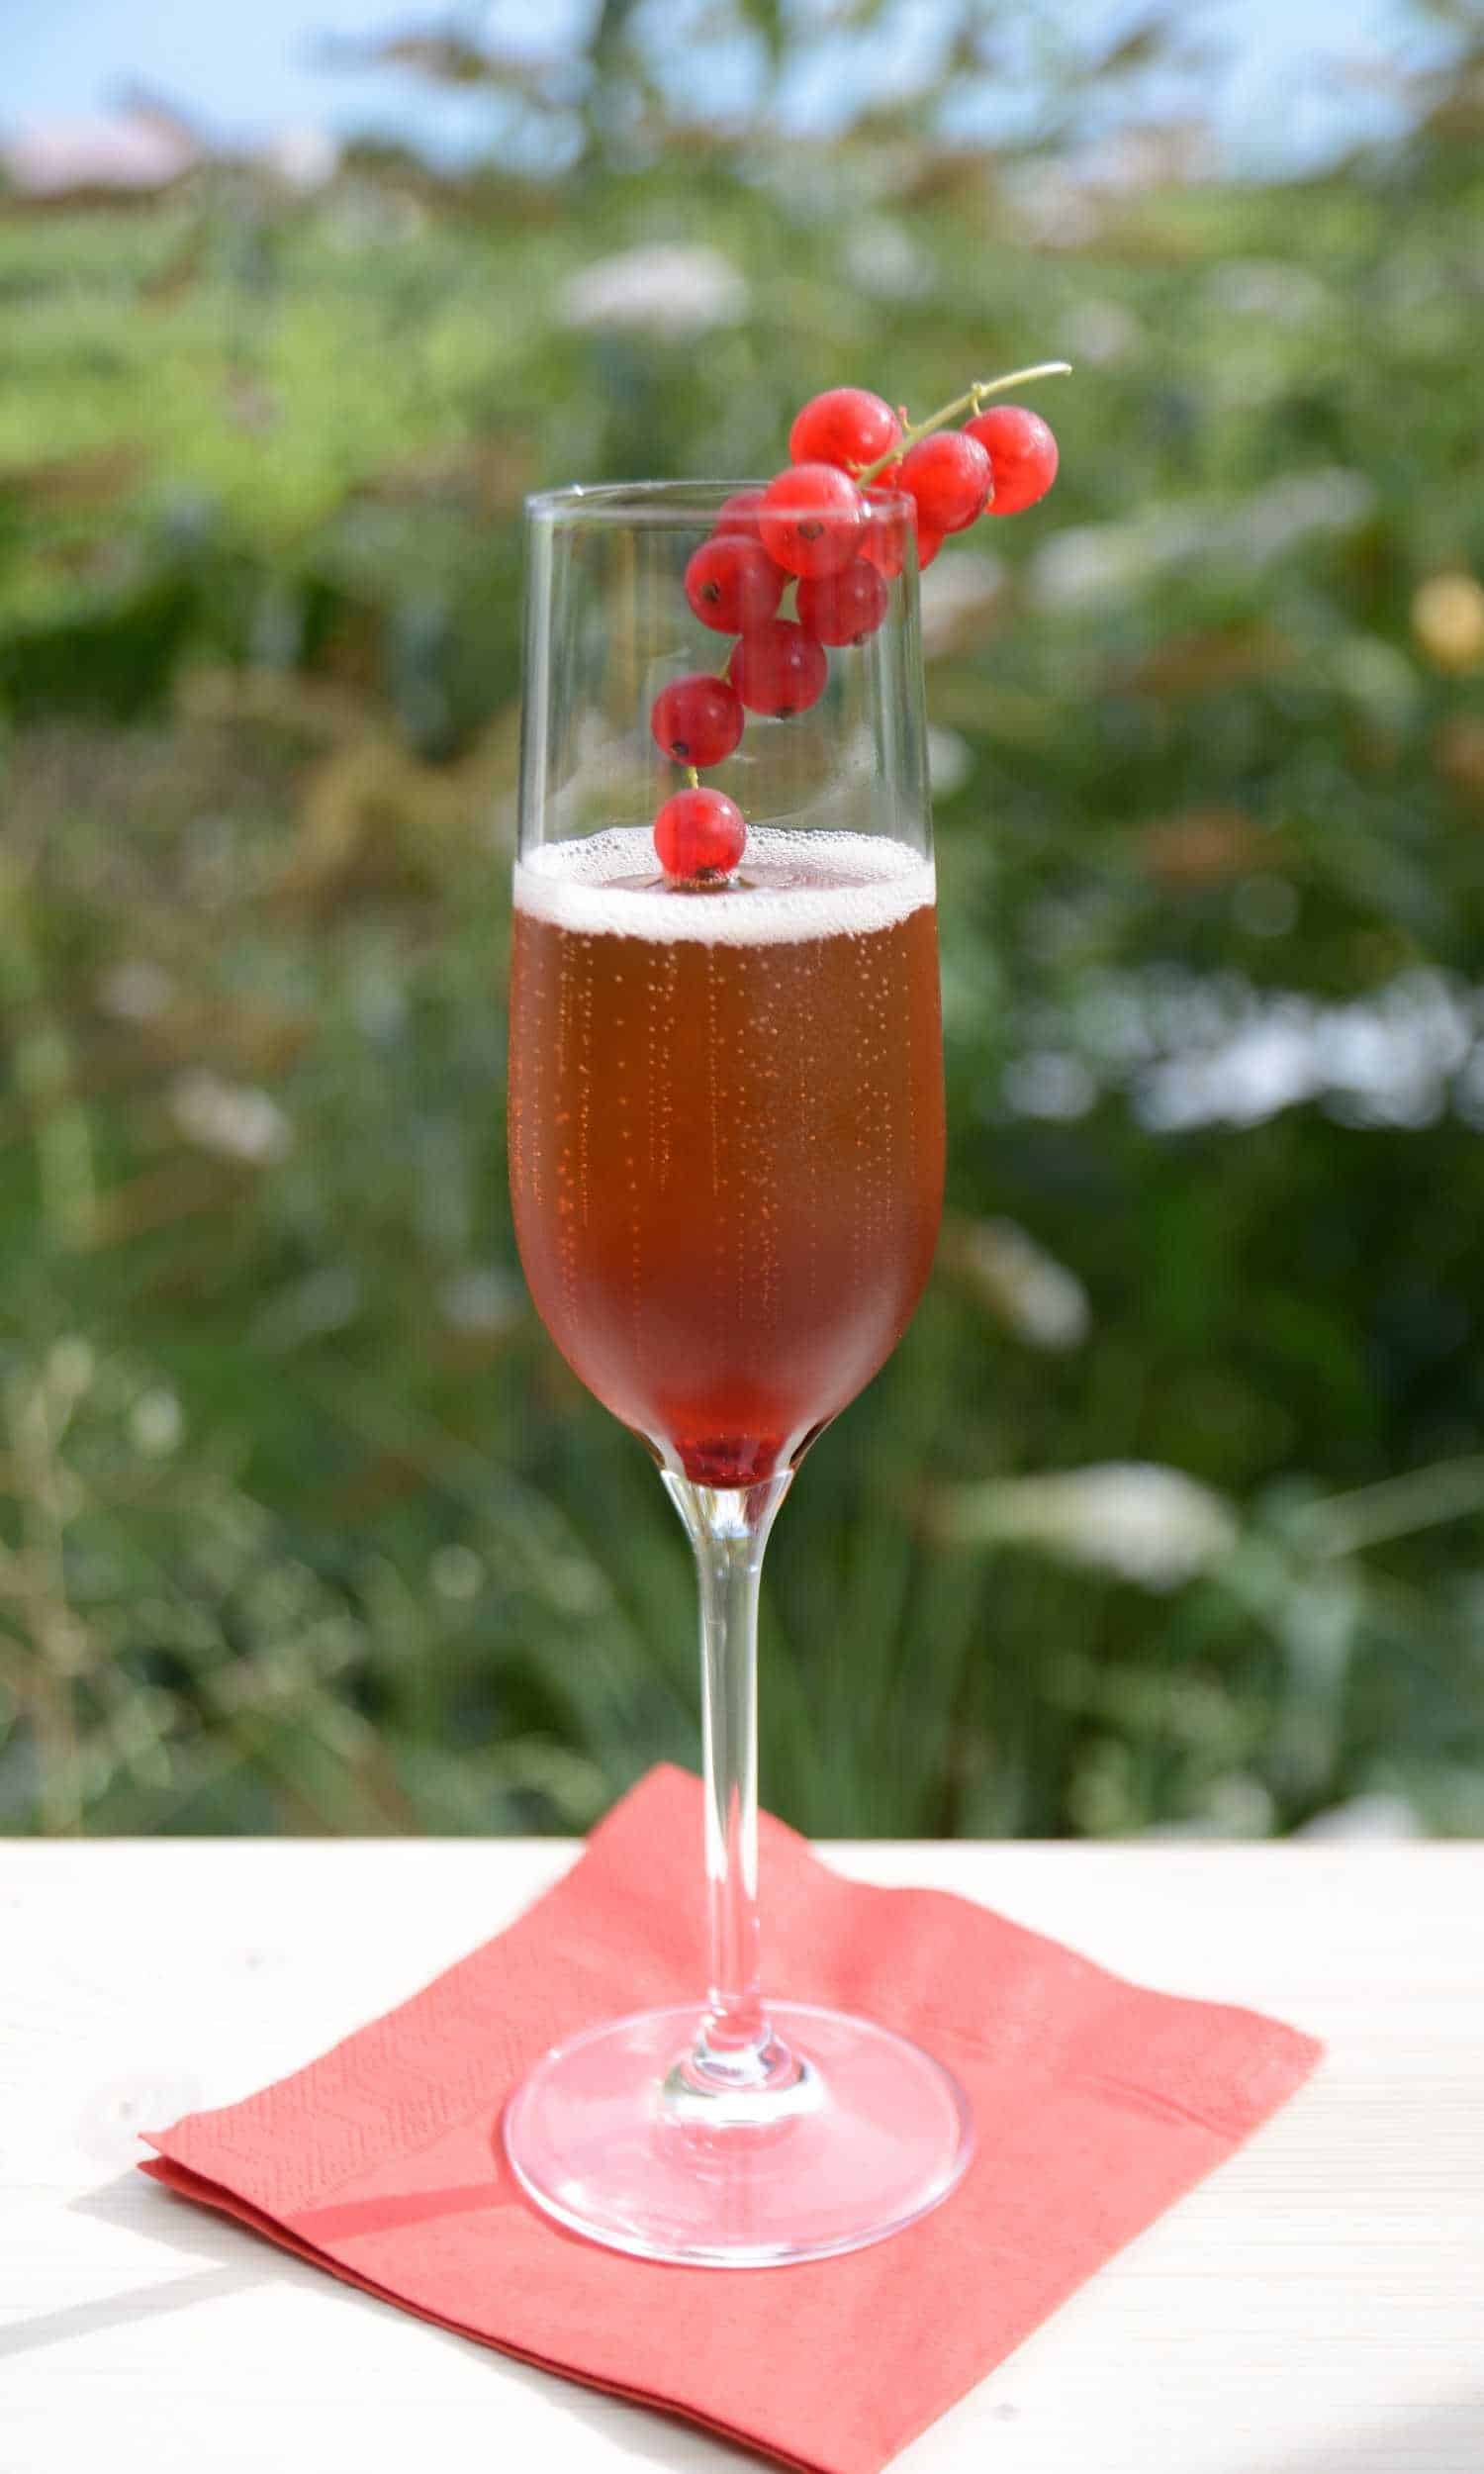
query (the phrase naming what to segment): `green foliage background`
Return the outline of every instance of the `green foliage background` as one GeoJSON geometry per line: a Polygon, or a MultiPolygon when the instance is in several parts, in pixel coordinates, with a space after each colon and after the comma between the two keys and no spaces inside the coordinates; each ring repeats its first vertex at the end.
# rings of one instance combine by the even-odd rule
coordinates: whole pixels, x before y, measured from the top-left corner
{"type": "MultiPolygon", "coordinates": [[[[312,197],[216,161],[151,203],[0,210],[7,371],[0,397],[0,1826],[100,1832],[577,1829],[653,1759],[696,1755],[692,1591],[684,1544],[639,1449],[575,1388],[523,1301],[504,1191],[502,1009],[516,723],[520,495],[572,476],[769,471],[805,393],[852,376],[923,409],[993,369],[1065,349],[1080,368],[1055,399],[1064,476],[1045,508],[939,561],[932,633],[951,1136],[950,1224],[935,1285],[898,1357],[810,1459],[771,1550],[764,1644],[765,1784],[772,1805],[819,1833],[1282,1831],[1365,1794],[1424,1829],[1484,1830],[1484,1415],[1478,1312],[1484,1099],[1484,646],[1415,598],[1428,579],[1484,572],[1484,468],[1472,369],[1484,277],[1484,84],[1466,45],[1400,146],[1299,184],[1194,178],[1172,143],[1101,168],[956,148],[929,93],[826,148],[676,123],[614,13],[567,115],[574,134],[562,176],[450,175],[365,149],[312,197]],[[742,313],[712,326],[584,322],[562,288],[597,256],[660,244],[713,247],[746,279],[742,313]]],[[[511,104],[507,71],[475,55],[427,62],[511,104]]]]}

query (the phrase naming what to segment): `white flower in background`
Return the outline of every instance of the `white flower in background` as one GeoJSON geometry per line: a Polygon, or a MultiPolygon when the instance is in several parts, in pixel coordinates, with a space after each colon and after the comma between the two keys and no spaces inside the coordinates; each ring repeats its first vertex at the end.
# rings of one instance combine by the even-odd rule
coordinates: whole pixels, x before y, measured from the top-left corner
{"type": "Polygon", "coordinates": [[[369,180],[347,181],[325,206],[324,229],[332,245],[349,253],[370,246],[398,246],[415,239],[427,229],[433,217],[429,206],[411,194],[379,189],[369,180]]]}
{"type": "MultiPolygon", "coordinates": [[[[1049,611],[1073,611],[1150,588],[1160,576],[1199,560],[1204,566],[1226,559],[1250,574],[1312,537],[1350,532],[1367,517],[1375,501],[1374,486],[1366,475],[1340,467],[1277,476],[1249,498],[1186,508],[1154,509],[1113,523],[1067,527],[1052,535],[1035,554],[1028,572],[1031,597],[1038,606],[1049,611]]],[[[936,567],[925,580],[923,594],[937,572],[936,567]]]]}
{"type": "Polygon", "coordinates": [[[443,1320],[455,1331],[473,1338],[499,1337],[523,1316],[526,1296],[522,1285],[502,1267],[475,1267],[459,1272],[446,1281],[438,1295],[443,1320]]]}
{"type": "Polygon", "coordinates": [[[169,1105],[174,1122],[184,1138],[205,1151],[253,1165],[268,1165],[284,1157],[293,1143],[290,1120],[268,1094],[259,1088],[229,1083],[209,1070],[199,1069],[179,1076],[171,1088],[169,1105]]]}
{"type": "Polygon", "coordinates": [[[1142,1067],[1133,1086],[1133,1103],[1140,1120],[1156,1132],[1177,1132],[1202,1123],[1254,1124],[1306,1100],[1321,1099],[1346,1123],[1411,1126],[1434,1123],[1448,1105],[1452,1077],[1467,1072],[1475,1038],[1469,992],[1440,973],[1420,971],[1402,974],[1373,999],[1328,1008],[1295,992],[1258,993],[1241,979],[1230,985],[1231,1008],[1203,1020],[1172,992],[1157,1028],[1165,1054],[1142,1067]]]}
{"type": "Polygon", "coordinates": [[[1028,570],[1031,597],[1042,608],[1055,611],[1083,609],[1113,596],[1136,593],[1159,574],[1198,556],[1212,534],[1214,519],[1193,511],[1155,508],[1125,521],[1093,525],[1070,525],[1053,534],[1037,551],[1028,570]]]}
{"type": "Polygon", "coordinates": [[[1259,1840],[1273,1836],[1278,1825],[1273,1797],[1260,1781],[1240,1772],[1213,1780],[1203,1794],[1197,1810],[1183,1819],[1147,1826],[1134,1834],[1141,1840],[1173,1843],[1185,1840],[1259,1840]]]}
{"type": "Polygon", "coordinates": [[[1337,1842],[1412,1840],[1429,1835],[1424,1822],[1412,1804],[1401,1794],[1374,1790],[1349,1799],[1319,1814],[1299,1828],[1295,1835],[1301,1839],[1337,1842]]]}
{"type": "Polygon", "coordinates": [[[924,652],[929,656],[949,648],[967,628],[986,617],[1005,586],[1007,571],[1003,560],[990,551],[953,546],[921,577],[921,630],[924,652]]]}
{"type": "Polygon", "coordinates": [[[594,261],[566,280],[557,297],[559,323],[581,329],[638,330],[669,337],[684,337],[740,322],[747,314],[750,296],[746,279],[724,254],[705,245],[658,244],[632,249],[594,261]]]}
{"type": "Polygon", "coordinates": [[[1144,1463],[1107,1463],[1072,1471],[1012,1478],[958,1490],[945,1504],[947,1533],[966,1543],[1012,1542],[1036,1546],[1067,1561],[1104,1570],[1153,1590],[1173,1590],[1219,1563],[1235,1548],[1239,1533],[1235,1516],[1222,1497],[1175,1469],[1144,1463]]]}
{"type": "Polygon", "coordinates": [[[1032,243],[1054,247],[1077,247],[1089,242],[1098,235],[1102,211],[1093,196],[1063,166],[1043,157],[1004,167],[1000,181],[1021,237],[1032,243]]]}
{"type": "Polygon", "coordinates": [[[1244,555],[1252,567],[1314,535],[1343,534],[1355,528],[1370,514],[1376,495],[1374,484],[1364,473],[1334,466],[1277,477],[1242,505],[1224,529],[1227,544],[1244,555]]]}
{"type": "Polygon", "coordinates": [[[145,1022],[156,1018],[168,1010],[175,987],[169,975],[158,965],[145,959],[132,959],[112,964],[100,974],[96,987],[96,999],[101,1009],[119,1021],[145,1022]]]}
{"type": "Polygon", "coordinates": [[[357,1025],[366,1038],[380,1042],[394,1040],[405,1028],[408,1008],[406,993],[397,973],[382,961],[371,960],[356,972],[351,985],[350,999],[357,1025]]]}
{"type": "Polygon", "coordinates": [[[260,157],[264,169],[284,186],[300,194],[310,194],[329,184],[340,167],[341,151],[338,142],[327,131],[311,125],[283,130],[271,140],[260,157]]]}
{"type": "MultiPolygon", "coordinates": [[[[1357,632],[1344,637],[1331,653],[1330,666],[1336,685],[1383,728],[1404,728],[1412,720],[1421,700],[1421,687],[1414,665],[1400,649],[1380,638],[1357,632]]],[[[1481,613],[1480,651],[1484,654],[1484,613],[1481,613]]]]}
{"type": "Polygon", "coordinates": [[[1282,260],[1231,259],[1215,268],[1202,287],[1207,301],[1222,318],[1250,317],[1269,324],[1294,328],[1306,327],[1325,312],[1329,297],[1321,280],[1304,267],[1282,260]]]}
{"type": "Polygon", "coordinates": [[[1144,329],[1135,315],[1120,304],[1107,300],[1088,300],[1076,306],[1058,322],[1058,345],[1073,363],[1098,368],[1117,366],[1133,358],[1144,338],[1144,329]]]}
{"type": "Polygon", "coordinates": [[[868,217],[852,224],[843,251],[843,268],[853,288],[874,298],[921,300],[933,290],[935,273],[934,261],[916,245],[902,226],[884,217],[868,217]]]}
{"type": "Polygon", "coordinates": [[[452,1602],[467,1603],[477,1597],[485,1582],[486,1569],[482,1557],[464,1544],[450,1543],[437,1548],[429,1558],[428,1574],[430,1584],[436,1594],[452,1602]]]}
{"type": "Polygon", "coordinates": [[[1311,1016],[1299,999],[1285,1009],[1273,1004],[1263,1015],[1247,1022],[1203,1052],[1166,1057],[1141,1077],[1134,1092],[1135,1112],[1141,1122],[1155,1132],[1178,1132],[1195,1125],[1218,1122],[1246,1125],[1263,1122],[1288,1107],[1314,1097],[1325,1086],[1311,1016]]]}
{"type": "Polygon", "coordinates": [[[973,754],[968,742],[959,732],[939,727],[929,727],[927,734],[927,752],[930,782],[934,796],[945,801],[952,798],[969,781],[973,768],[973,754]]]}
{"type": "Polygon", "coordinates": [[[149,1458],[165,1458],[176,1449],[184,1434],[184,1417],[179,1400],[169,1389],[158,1387],[144,1391],[135,1402],[129,1416],[129,1432],[136,1449],[149,1458]]]}
{"type": "Polygon", "coordinates": [[[1201,121],[1193,120],[1114,127],[1083,151],[1078,167],[1081,178],[1099,193],[1136,197],[1166,188],[1187,188],[1212,174],[1214,143],[1211,134],[1201,121]]]}
{"type": "Polygon", "coordinates": [[[948,1235],[948,1260],[981,1301],[1019,1338],[1038,1348],[1058,1352],[1077,1347],[1086,1337],[1091,1323],[1089,1299],[1078,1278],[1046,1251],[1025,1229],[1008,1219],[957,1223],[948,1235]]]}
{"type": "Polygon", "coordinates": [[[81,188],[142,192],[167,186],[201,160],[201,149],[186,132],[150,115],[132,114],[60,116],[24,124],[0,153],[0,161],[10,185],[19,196],[39,198],[61,195],[81,188]]]}
{"type": "Polygon", "coordinates": [[[1061,1050],[1034,1050],[1008,1062],[1001,1077],[1001,1094],[1013,1114],[1057,1122],[1070,1122],[1088,1113],[1098,1098],[1098,1087],[1093,1074],[1080,1057],[1061,1050]]]}

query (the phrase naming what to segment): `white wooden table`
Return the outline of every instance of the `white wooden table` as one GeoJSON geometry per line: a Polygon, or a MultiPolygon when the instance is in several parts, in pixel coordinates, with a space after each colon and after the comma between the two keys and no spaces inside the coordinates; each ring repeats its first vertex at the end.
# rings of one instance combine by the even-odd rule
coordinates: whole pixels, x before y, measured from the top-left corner
{"type": "MultiPolygon", "coordinates": [[[[0,2474],[453,2474],[657,2467],[714,2474],[758,2461],[700,2432],[519,2365],[357,2294],[219,2217],[187,2208],[132,2170],[138,2126],[243,2095],[400,1998],[509,1918],[571,1860],[571,1847],[547,1843],[142,1843],[0,1847],[0,2474]]],[[[1484,1846],[1199,1849],[873,1845],[826,1851],[841,1867],[873,1881],[937,1883],[982,1899],[1148,1982],[1265,2007],[1330,2041],[1322,2072],[1255,2141],[1101,2274],[1005,2365],[896,2461],[910,2474],[1484,2474],[1484,1846]]]]}

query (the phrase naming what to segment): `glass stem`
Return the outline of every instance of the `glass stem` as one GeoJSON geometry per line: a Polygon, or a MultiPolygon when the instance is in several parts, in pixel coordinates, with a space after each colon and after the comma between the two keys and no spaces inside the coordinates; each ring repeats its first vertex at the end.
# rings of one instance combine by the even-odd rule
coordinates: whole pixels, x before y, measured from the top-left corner
{"type": "Polygon", "coordinates": [[[738,2091],[779,2086],[797,2072],[773,2033],[762,2003],[757,1878],[757,1623],[761,1566],[773,1520],[791,1479],[788,1470],[771,1478],[737,1489],[702,1486],[667,1471],[664,1480],[696,1550],[699,1589],[709,1959],[707,2009],[687,2074],[694,2084],[738,2091]]]}

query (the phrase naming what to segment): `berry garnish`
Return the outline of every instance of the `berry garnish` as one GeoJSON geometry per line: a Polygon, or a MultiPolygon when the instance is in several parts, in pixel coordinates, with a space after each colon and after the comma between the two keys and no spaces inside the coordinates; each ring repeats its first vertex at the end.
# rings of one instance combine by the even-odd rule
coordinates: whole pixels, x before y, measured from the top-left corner
{"type": "Polygon", "coordinates": [[[741,860],[746,840],[746,823],[740,810],[727,796],[708,788],[689,787],[671,796],[658,810],[653,827],[654,847],[666,875],[677,881],[731,872],[741,860]]]}
{"type": "Polygon", "coordinates": [[[888,581],[900,575],[905,559],[907,513],[898,503],[881,500],[874,489],[867,493],[868,519],[861,535],[860,556],[872,564],[888,581]]]}
{"type": "Polygon", "coordinates": [[[733,493],[726,499],[718,513],[713,529],[715,535],[743,533],[760,542],[758,516],[764,494],[762,487],[749,487],[733,493]]]}
{"type": "Polygon", "coordinates": [[[1037,503],[1050,490],[1058,470],[1059,452],[1055,436],[1045,421],[1035,412],[1016,406],[993,406],[966,425],[967,434],[976,439],[988,454],[994,479],[988,512],[998,517],[1017,513],[1037,503]]]}
{"type": "Polygon", "coordinates": [[[861,556],[837,575],[802,579],[797,586],[796,604],[798,622],[817,642],[832,646],[854,645],[863,641],[881,625],[888,604],[887,586],[877,566],[861,556]]]}
{"type": "Polygon", "coordinates": [[[729,634],[744,633],[776,614],[787,578],[756,539],[740,533],[718,534],[694,553],[685,571],[684,588],[693,613],[708,627],[729,634]]]}
{"type": "Polygon", "coordinates": [[[741,737],[745,717],[736,692],[726,680],[698,672],[670,682],[656,697],[651,712],[651,729],[658,746],[677,763],[695,768],[716,764],[732,752],[741,737]]]}
{"type": "Polygon", "coordinates": [[[690,773],[688,787],[665,802],[654,821],[654,844],[668,876],[680,881],[727,875],[742,856],[747,826],[732,801],[698,783],[698,769],[719,763],[738,746],[746,711],[776,718],[804,712],[822,697],[830,673],[825,646],[857,646],[881,626],[905,560],[910,523],[921,569],[933,564],[946,534],[968,527],[990,501],[1000,515],[1034,504],[1052,484],[1057,468],[1056,442],[1041,417],[1012,406],[985,410],[986,399],[1033,379],[1064,373],[1067,363],[1047,363],[974,384],[965,395],[915,425],[868,390],[843,386],[810,399],[791,425],[789,468],[765,485],[732,492],[720,508],[711,536],[688,560],[684,586],[691,609],[706,627],[737,636],[724,676],[695,673],[662,687],[651,708],[651,729],[660,750],[690,773]],[[776,616],[788,581],[795,581],[796,620],[776,616]],[[972,416],[963,430],[950,427],[965,412],[972,416]]]}
{"type": "Polygon", "coordinates": [[[759,521],[763,546],[776,563],[797,577],[827,575],[847,566],[856,554],[860,532],[866,518],[866,503],[854,482],[834,465],[813,462],[792,466],[776,476],[764,491],[759,521]]]}
{"type": "Polygon", "coordinates": [[[734,650],[729,667],[731,681],[742,704],[753,713],[779,718],[805,711],[819,699],[828,677],[827,657],[820,643],[799,624],[774,618],[742,639],[734,650]]]}
{"type": "Polygon", "coordinates": [[[896,416],[882,398],[857,386],[835,387],[811,399],[796,416],[789,433],[789,453],[792,464],[825,463],[854,474],[890,451],[900,438],[900,426],[896,416]]]}
{"type": "Polygon", "coordinates": [[[989,456],[978,439],[962,430],[946,429],[920,439],[901,460],[900,483],[917,501],[921,523],[941,534],[961,530],[973,523],[985,507],[993,477],[989,456]]]}

